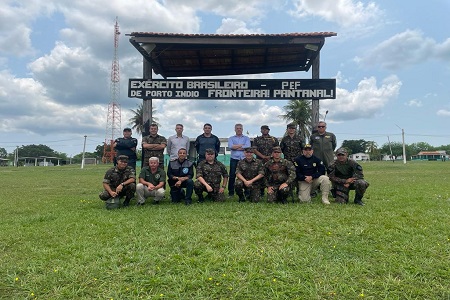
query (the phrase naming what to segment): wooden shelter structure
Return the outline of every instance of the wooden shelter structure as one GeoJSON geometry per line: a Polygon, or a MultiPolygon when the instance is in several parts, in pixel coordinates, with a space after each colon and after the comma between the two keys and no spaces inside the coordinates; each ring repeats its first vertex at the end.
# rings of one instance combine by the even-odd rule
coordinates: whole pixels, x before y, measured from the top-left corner
{"type": "MultiPolygon", "coordinates": [[[[143,55],[143,79],[152,79],[152,72],[165,78],[173,77],[216,76],[306,71],[312,70],[312,79],[320,79],[320,52],[325,43],[325,38],[336,36],[334,32],[291,33],[279,34],[192,34],[141,32],[133,32],[128,34],[130,43],[143,55]]],[[[144,126],[143,135],[148,135],[152,109],[152,98],[143,98],[144,126]]],[[[319,120],[319,100],[312,98],[312,128],[319,120]]]]}

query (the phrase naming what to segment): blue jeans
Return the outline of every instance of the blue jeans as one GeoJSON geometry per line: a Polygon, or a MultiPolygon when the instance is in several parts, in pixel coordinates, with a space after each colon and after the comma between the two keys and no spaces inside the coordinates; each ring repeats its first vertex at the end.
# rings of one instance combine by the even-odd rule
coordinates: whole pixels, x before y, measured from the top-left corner
{"type": "Polygon", "coordinates": [[[234,195],[235,191],[235,187],[236,171],[239,160],[230,158],[230,169],[228,185],[228,194],[230,195],[234,195]]]}

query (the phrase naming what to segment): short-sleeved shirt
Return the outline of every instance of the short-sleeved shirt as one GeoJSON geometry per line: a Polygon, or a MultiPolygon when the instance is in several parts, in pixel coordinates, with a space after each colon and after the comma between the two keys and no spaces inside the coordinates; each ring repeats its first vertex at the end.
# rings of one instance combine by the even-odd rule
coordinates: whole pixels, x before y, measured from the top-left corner
{"type": "Polygon", "coordinates": [[[271,156],[273,147],[278,146],[279,144],[278,139],[272,136],[268,135],[269,136],[257,136],[254,140],[253,146],[262,154],[266,156],[271,156]]]}
{"type": "Polygon", "coordinates": [[[115,149],[117,152],[117,157],[120,155],[124,155],[128,156],[129,161],[136,161],[137,156],[136,155],[136,148],[138,144],[138,140],[135,138],[117,138],[115,141],[116,147],[115,145],[115,149]]]}
{"type": "Polygon", "coordinates": [[[112,168],[111,168],[106,172],[104,177],[103,182],[104,183],[108,184],[113,190],[122,183],[126,181],[131,178],[135,178],[134,171],[133,167],[128,166],[124,169],[120,170],[117,166],[112,168]]]}
{"type": "MultiPolygon", "coordinates": [[[[160,163],[164,163],[164,150],[155,150],[143,149],[144,155],[144,160],[143,160],[145,165],[148,165],[148,162],[149,158],[154,157],[158,157],[160,163]]],[[[167,145],[167,141],[165,137],[157,134],[157,135],[153,137],[153,136],[149,135],[144,137],[143,136],[142,143],[153,144],[158,144],[163,145],[161,144],[167,145]]]]}
{"type": "Polygon", "coordinates": [[[150,167],[144,167],[143,169],[142,167],[140,174],[139,173],[139,178],[141,178],[150,183],[156,186],[157,185],[161,182],[165,182],[166,180],[166,175],[163,169],[159,168],[157,170],[155,173],[152,173],[150,167]]]}
{"type": "Polygon", "coordinates": [[[281,149],[284,155],[284,158],[289,160],[293,162],[296,157],[302,154],[302,150],[304,145],[303,141],[299,135],[295,134],[292,138],[288,135],[284,136],[281,141],[280,144],[281,149]]]}
{"type": "Polygon", "coordinates": [[[211,164],[204,160],[197,165],[196,174],[196,178],[202,177],[211,187],[216,188],[221,185],[222,177],[228,177],[228,173],[226,168],[224,164],[216,160],[211,164]]]}

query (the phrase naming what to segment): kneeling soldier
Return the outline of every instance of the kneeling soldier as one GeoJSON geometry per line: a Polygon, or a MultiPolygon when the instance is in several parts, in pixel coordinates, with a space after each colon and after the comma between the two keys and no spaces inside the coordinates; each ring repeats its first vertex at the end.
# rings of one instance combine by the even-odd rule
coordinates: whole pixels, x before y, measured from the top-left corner
{"type": "Polygon", "coordinates": [[[245,158],[239,161],[237,165],[236,173],[237,179],[235,183],[235,191],[239,198],[239,202],[245,202],[244,189],[249,192],[249,197],[252,202],[259,202],[261,197],[260,190],[263,185],[264,172],[264,168],[262,162],[253,157],[253,153],[254,151],[252,147],[246,147],[244,151],[245,158]]]}

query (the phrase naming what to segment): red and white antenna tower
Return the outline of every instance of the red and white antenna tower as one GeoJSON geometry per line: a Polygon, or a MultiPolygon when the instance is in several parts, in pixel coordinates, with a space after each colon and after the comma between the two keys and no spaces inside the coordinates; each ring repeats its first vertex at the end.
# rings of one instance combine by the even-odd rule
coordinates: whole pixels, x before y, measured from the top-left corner
{"type": "Polygon", "coordinates": [[[118,55],[118,47],[120,31],[119,32],[118,18],[116,17],[114,29],[114,55],[112,63],[111,71],[110,94],[111,99],[108,105],[107,119],[105,143],[104,144],[104,151],[102,161],[105,163],[109,162],[113,162],[116,153],[112,146],[116,138],[121,137],[121,110],[119,102],[120,92],[120,75],[118,55]]]}

